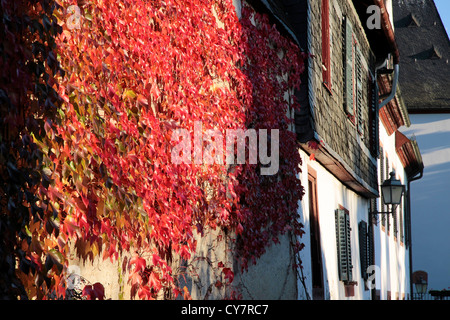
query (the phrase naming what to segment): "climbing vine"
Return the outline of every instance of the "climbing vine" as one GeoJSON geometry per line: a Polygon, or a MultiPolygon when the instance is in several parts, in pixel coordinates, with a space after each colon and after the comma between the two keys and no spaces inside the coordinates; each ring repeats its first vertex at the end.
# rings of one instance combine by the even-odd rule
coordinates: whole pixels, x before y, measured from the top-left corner
{"type": "MultiPolygon", "coordinates": [[[[40,15],[32,22],[24,18],[38,41],[22,38],[35,51],[23,59],[24,70],[37,63],[36,75],[22,82],[26,89],[20,95],[26,105],[39,106],[38,110],[26,110],[26,115],[37,123],[32,126],[24,124],[14,135],[21,148],[33,153],[32,172],[21,172],[21,176],[36,177],[33,181],[21,181],[17,187],[23,192],[2,207],[2,228],[10,228],[20,202],[21,216],[8,238],[11,242],[10,257],[18,257],[21,263],[16,273],[23,288],[22,295],[40,298],[65,297],[65,270],[71,248],[83,259],[92,259],[97,256],[116,261],[122,252],[133,252],[124,269],[130,269],[129,281],[134,295],[142,299],[155,299],[163,292],[165,297],[190,296],[178,286],[177,275],[171,264],[175,255],[186,261],[196,253],[194,230],[201,235],[208,229],[221,228],[237,234],[236,255],[243,271],[262,255],[269,244],[278,242],[279,235],[290,231],[300,237],[303,232],[297,216],[297,206],[304,192],[298,178],[300,159],[296,146],[295,134],[291,131],[293,110],[299,107],[292,93],[299,85],[304,56],[295,44],[281,35],[265,16],[255,13],[250,6],[244,5],[240,22],[230,0],[113,1],[109,0],[78,1],[62,0],[54,2],[37,0],[35,5],[40,15]],[[261,164],[221,164],[172,163],[171,152],[177,142],[172,139],[175,130],[186,129],[194,140],[195,124],[200,120],[203,130],[213,129],[223,132],[229,129],[278,129],[280,149],[279,171],[271,176],[260,175],[261,164]]],[[[3,176],[8,174],[1,187],[2,199],[13,190],[8,189],[19,167],[11,161],[1,167],[3,176]]],[[[97,283],[84,289],[83,294],[89,298],[104,298],[103,286],[97,283]]],[[[234,270],[225,261],[216,266],[229,284],[234,280],[234,270]]],[[[12,102],[9,111],[1,113],[3,124],[20,110],[21,102],[12,102]]],[[[23,163],[23,154],[9,150],[1,153],[23,163]]],[[[2,88],[11,101],[11,88],[2,88]]],[[[302,247],[299,243],[292,243],[297,253],[302,247]]],[[[1,34],[6,37],[15,30],[8,30],[1,34]]]]}
{"type": "Polygon", "coordinates": [[[53,119],[59,104],[59,98],[56,89],[55,76],[62,71],[59,67],[55,51],[56,45],[55,37],[60,29],[52,15],[56,5],[51,1],[19,1],[1,1],[0,6],[0,98],[0,268],[0,299],[26,298],[30,296],[42,297],[35,288],[43,285],[57,287],[62,268],[62,264],[59,253],[38,245],[45,241],[48,233],[59,233],[50,219],[52,212],[44,209],[47,205],[39,199],[38,190],[41,186],[49,186],[48,172],[41,169],[42,152],[33,141],[32,134],[37,140],[44,136],[44,129],[47,125],[45,119],[53,119]],[[22,278],[23,274],[32,274],[34,286],[22,278]]]}

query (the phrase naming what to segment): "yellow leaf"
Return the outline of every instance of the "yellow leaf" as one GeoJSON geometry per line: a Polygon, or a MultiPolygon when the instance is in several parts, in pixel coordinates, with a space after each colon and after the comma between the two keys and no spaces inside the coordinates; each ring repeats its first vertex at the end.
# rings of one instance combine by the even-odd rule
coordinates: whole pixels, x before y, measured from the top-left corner
{"type": "Polygon", "coordinates": [[[124,93],[124,97],[127,97],[133,99],[137,96],[136,95],[134,91],[130,89],[126,90],[124,93]]]}

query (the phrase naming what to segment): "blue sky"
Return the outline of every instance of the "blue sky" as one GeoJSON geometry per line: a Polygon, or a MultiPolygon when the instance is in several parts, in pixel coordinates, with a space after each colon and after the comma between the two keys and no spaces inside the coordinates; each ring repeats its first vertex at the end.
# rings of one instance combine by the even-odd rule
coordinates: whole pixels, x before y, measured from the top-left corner
{"type": "Polygon", "coordinates": [[[450,1],[448,0],[435,0],[435,3],[437,7],[444,25],[447,31],[447,34],[449,34],[450,28],[450,1]]]}

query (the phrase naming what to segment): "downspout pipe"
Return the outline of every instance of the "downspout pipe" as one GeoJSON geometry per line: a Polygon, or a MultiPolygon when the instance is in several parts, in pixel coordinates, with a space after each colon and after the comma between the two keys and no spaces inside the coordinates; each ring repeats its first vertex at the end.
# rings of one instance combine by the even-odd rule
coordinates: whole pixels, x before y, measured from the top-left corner
{"type": "Polygon", "coordinates": [[[380,109],[390,102],[394,97],[395,97],[398,85],[399,71],[399,65],[397,64],[395,65],[394,66],[394,72],[392,86],[391,92],[388,97],[384,98],[386,99],[379,103],[379,109],[380,109]]]}

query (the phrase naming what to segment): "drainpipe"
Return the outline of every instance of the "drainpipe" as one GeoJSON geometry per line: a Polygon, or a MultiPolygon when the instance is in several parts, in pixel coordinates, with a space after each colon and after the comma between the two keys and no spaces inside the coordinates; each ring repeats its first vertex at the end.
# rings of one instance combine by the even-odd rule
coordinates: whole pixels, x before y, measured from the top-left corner
{"type": "Polygon", "coordinates": [[[413,280],[412,276],[413,272],[412,259],[412,243],[411,228],[412,230],[411,223],[411,207],[410,186],[411,182],[421,179],[423,177],[423,173],[424,169],[422,167],[421,170],[418,176],[412,177],[411,180],[408,176],[407,189],[407,213],[406,211],[407,217],[408,239],[407,239],[409,247],[409,269],[410,291],[410,299],[414,301],[413,294],[413,280]]]}
{"type": "Polygon", "coordinates": [[[399,70],[399,65],[397,64],[395,65],[394,66],[394,72],[392,86],[391,92],[387,98],[381,102],[380,101],[379,108],[380,109],[390,102],[395,96],[396,94],[398,84],[399,70]]]}

